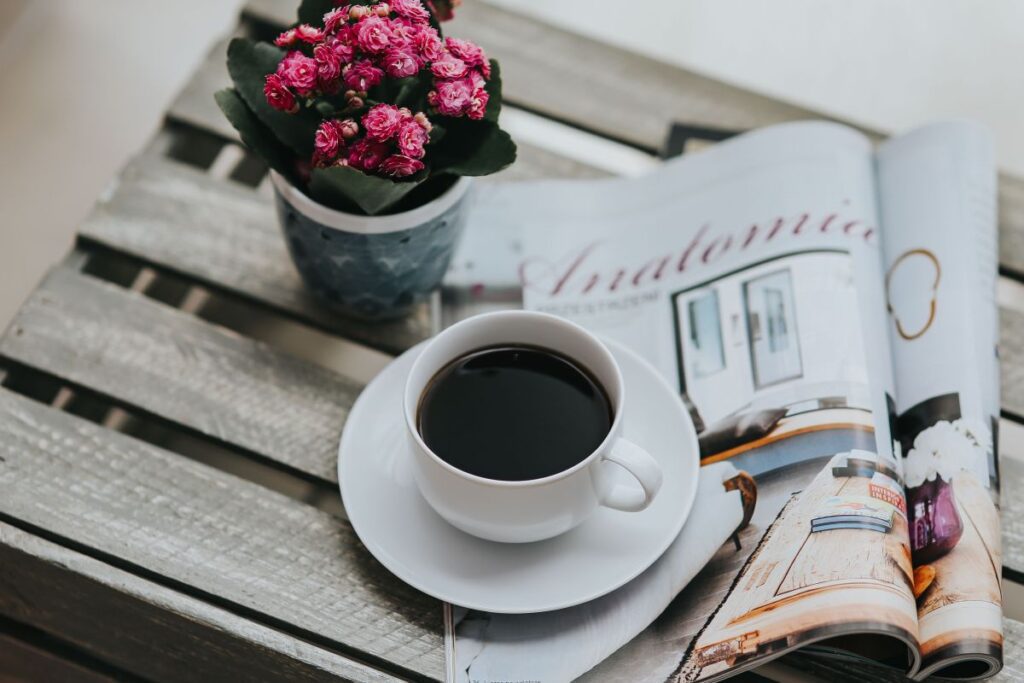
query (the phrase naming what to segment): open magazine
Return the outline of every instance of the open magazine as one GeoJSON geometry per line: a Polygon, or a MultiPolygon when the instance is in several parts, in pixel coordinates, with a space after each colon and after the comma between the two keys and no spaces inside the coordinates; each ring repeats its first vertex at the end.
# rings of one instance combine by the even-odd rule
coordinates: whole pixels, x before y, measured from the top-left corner
{"type": "MultiPolygon", "coordinates": [[[[626,644],[573,674],[600,681],[713,681],[790,653],[891,667],[917,680],[932,675],[961,679],[988,677],[1001,667],[1000,537],[996,435],[998,409],[995,172],[990,144],[984,132],[967,123],[934,124],[875,147],[861,133],[837,124],[809,122],[780,125],[744,135],[665,165],[644,178],[502,184],[484,187],[445,289],[449,302],[476,311],[521,297],[525,307],[563,316],[627,345],[648,359],[678,390],[698,429],[702,464],[727,463],[754,476],[758,492],[753,518],[737,539],[719,546],[702,571],[626,644]]],[[[529,661],[539,621],[505,615],[502,630],[479,628],[490,617],[456,609],[449,625],[453,677],[463,681],[522,680],[499,661],[481,669],[489,638],[509,640],[499,650],[529,661]]],[[[532,669],[530,679],[559,680],[569,668],[553,676],[532,669]]],[[[601,639],[600,629],[580,627],[582,637],[601,639]]]]}

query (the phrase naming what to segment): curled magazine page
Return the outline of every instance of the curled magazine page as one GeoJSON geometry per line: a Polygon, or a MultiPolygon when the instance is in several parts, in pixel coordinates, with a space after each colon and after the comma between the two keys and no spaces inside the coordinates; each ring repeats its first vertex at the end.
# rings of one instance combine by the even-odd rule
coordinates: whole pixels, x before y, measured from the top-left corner
{"type": "Polygon", "coordinates": [[[887,274],[886,292],[896,380],[896,428],[904,463],[923,665],[920,674],[962,679],[988,677],[1002,666],[1001,558],[996,437],[999,417],[998,326],[995,292],[997,269],[996,182],[991,141],[982,129],[968,123],[942,123],[922,128],[883,145],[877,157],[887,274]]]}
{"type": "Polygon", "coordinates": [[[646,178],[521,184],[499,188],[482,197],[468,229],[470,252],[474,237],[506,243],[516,258],[482,264],[461,253],[463,287],[492,268],[497,280],[521,288],[525,307],[564,316],[641,353],[677,388],[697,427],[702,465],[727,462],[757,479],[757,505],[737,544],[725,543],[653,624],[583,677],[595,681],[700,681],[721,679],[815,642],[914,672],[918,665],[918,628],[902,473],[892,443],[893,381],[885,306],[873,152],[867,138],[841,125],[810,122],[782,125],[744,135],[688,158],[672,161],[646,178]]]}

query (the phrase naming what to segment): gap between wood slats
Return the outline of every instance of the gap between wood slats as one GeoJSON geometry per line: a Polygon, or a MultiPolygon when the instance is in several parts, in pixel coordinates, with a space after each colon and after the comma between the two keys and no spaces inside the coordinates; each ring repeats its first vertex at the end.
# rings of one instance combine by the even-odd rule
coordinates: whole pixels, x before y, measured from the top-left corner
{"type": "Polygon", "coordinates": [[[0,358],[10,379],[1,385],[19,395],[83,419],[274,491],[343,520],[347,518],[336,483],[311,477],[284,466],[262,455],[209,437],[179,423],[141,409],[133,405],[46,372],[45,371],[0,358]]]}
{"type": "Polygon", "coordinates": [[[219,289],[211,289],[155,264],[150,264],[106,247],[87,243],[78,250],[87,256],[88,261],[81,271],[99,279],[138,291],[148,297],[183,310],[211,323],[265,343],[289,354],[332,370],[363,384],[367,383],[390,362],[393,356],[345,338],[333,335],[282,314],[277,310],[241,298],[219,289]],[[158,284],[138,286],[134,280],[147,270],[158,284]],[[166,292],[176,292],[170,296],[166,292]]]}
{"type": "Polygon", "coordinates": [[[336,452],[341,429],[362,384],[251,339],[210,324],[190,314],[96,279],[59,268],[52,270],[13,318],[9,332],[0,341],[0,353],[15,361],[35,367],[187,427],[216,440],[248,451],[319,480],[336,482],[336,452]]]}
{"type": "MultiPolygon", "coordinates": [[[[26,396],[146,441],[257,483],[338,516],[344,516],[334,477],[334,460],[337,446],[334,430],[340,431],[340,425],[331,425],[332,432],[327,437],[328,479],[311,476],[307,472],[294,470],[292,464],[277,462],[278,452],[266,455],[202,432],[169,414],[109,393],[89,382],[87,387],[66,374],[61,378],[61,364],[53,359],[67,357],[62,353],[45,353],[35,371],[23,366],[12,367],[8,387],[26,396]]],[[[112,282],[181,310],[225,322],[223,313],[206,310],[211,302],[196,294],[196,289],[183,280],[161,274],[148,267],[123,258],[84,260],[77,253],[72,260],[90,274],[102,274],[112,282]]],[[[299,350],[319,345],[318,360],[322,361],[327,349],[332,349],[351,365],[355,361],[368,380],[388,361],[388,357],[365,349],[361,350],[327,335],[309,329],[291,329],[291,344],[299,350]]],[[[249,329],[260,325],[250,311],[228,311],[243,320],[249,329]]],[[[36,292],[19,315],[19,320],[39,295],[57,305],[57,292],[48,295],[36,292]]],[[[72,289],[83,295],[88,294],[90,277],[72,289]]],[[[165,393],[156,389],[143,398],[156,400],[165,393]]],[[[136,305],[142,302],[129,298],[124,301],[136,305]]],[[[82,346],[85,340],[78,340],[74,348],[82,346]]],[[[294,406],[278,406],[283,412],[294,406]]],[[[105,305],[104,310],[121,307],[105,305]]],[[[280,330],[274,336],[281,342],[280,330]]],[[[136,381],[126,378],[129,386],[136,381]]],[[[83,348],[91,358],[94,353],[83,348]]]]}
{"type": "Polygon", "coordinates": [[[54,681],[59,680],[78,681],[82,683],[94,683],[120,681],[128,683],[141,683],[145,680],[95,657],[77,647],[43,631],[0,615],[0,680],[6,680],[5,675],[15,676],[12,681],[25,680],[54,681]]]}
{"type": "Polygon", "coordinates": [[[391,352],[402,351],[429,335],[430,329],[426,305],[402,319],[378,323],[347,319],[315,299],[304,286],[290,258],[275,219],[272,204],[248,188],[232,183],[215,180],[205,173],[176,162],[145,156],[136,159],[124,169],[117,183],[79,228],[79,243],[114,250],[154,264],[242,300],[277,311],[283,315],[374,348],[391,352]]]}

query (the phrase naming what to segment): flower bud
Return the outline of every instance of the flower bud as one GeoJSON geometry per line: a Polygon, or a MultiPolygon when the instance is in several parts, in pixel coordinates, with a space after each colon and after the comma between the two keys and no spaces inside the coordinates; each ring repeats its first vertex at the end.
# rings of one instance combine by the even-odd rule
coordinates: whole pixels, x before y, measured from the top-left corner
{"type": "MultiPolygon", "coordinates": [[[[350,89],[345,91],[344,96],[345,100],[350,100],[358,95],[354,89],[350,89]]],[[[349,65],[346,65],[345,69],[347,70],[349,65]]]]}
{"type": "Polygon", "coordinates": [[[350,18],[357,21],[361,19],[368,14],[369,10],[367,7],[360,5],[354,5],[349,9],[349,14],[350,18]]]}
{"type": "Polygon", "coordinates": [[[350,139],[354,137],[358,134],[359,128],[357,122],[352,119],[347,119],[342,121],[339,128],[343,138],[350,139]]]}
{"type": "Polygon", "coordinates": [[[364,106],[364,102],[362,98],[356,97],[352,97],[348,102],[349,108],[356,109],[362,108],[364,106]]]}
{"type": "Polygon", "coordinates": [[[388,16],[390,12],[390,8],[387,2],[381,2],[374,6],[374,10],[378,16],[383,18],[388,16]]]}

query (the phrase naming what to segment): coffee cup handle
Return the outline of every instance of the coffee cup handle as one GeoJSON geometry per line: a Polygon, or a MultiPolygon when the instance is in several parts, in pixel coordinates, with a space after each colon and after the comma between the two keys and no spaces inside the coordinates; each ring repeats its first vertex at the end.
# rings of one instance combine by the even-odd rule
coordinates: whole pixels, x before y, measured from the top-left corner
{"type": "Polygon", "coordinates": [[[604,459],[614,463],[626,470],[635,478],[639,486],[615,484],[601,496],[601,504],[617,510],[632,512],[644,510],[650,505],[662,485],[663,475],[660,467],[655,459],[643,449],[626,439],[619,438],[604,459]]]}

